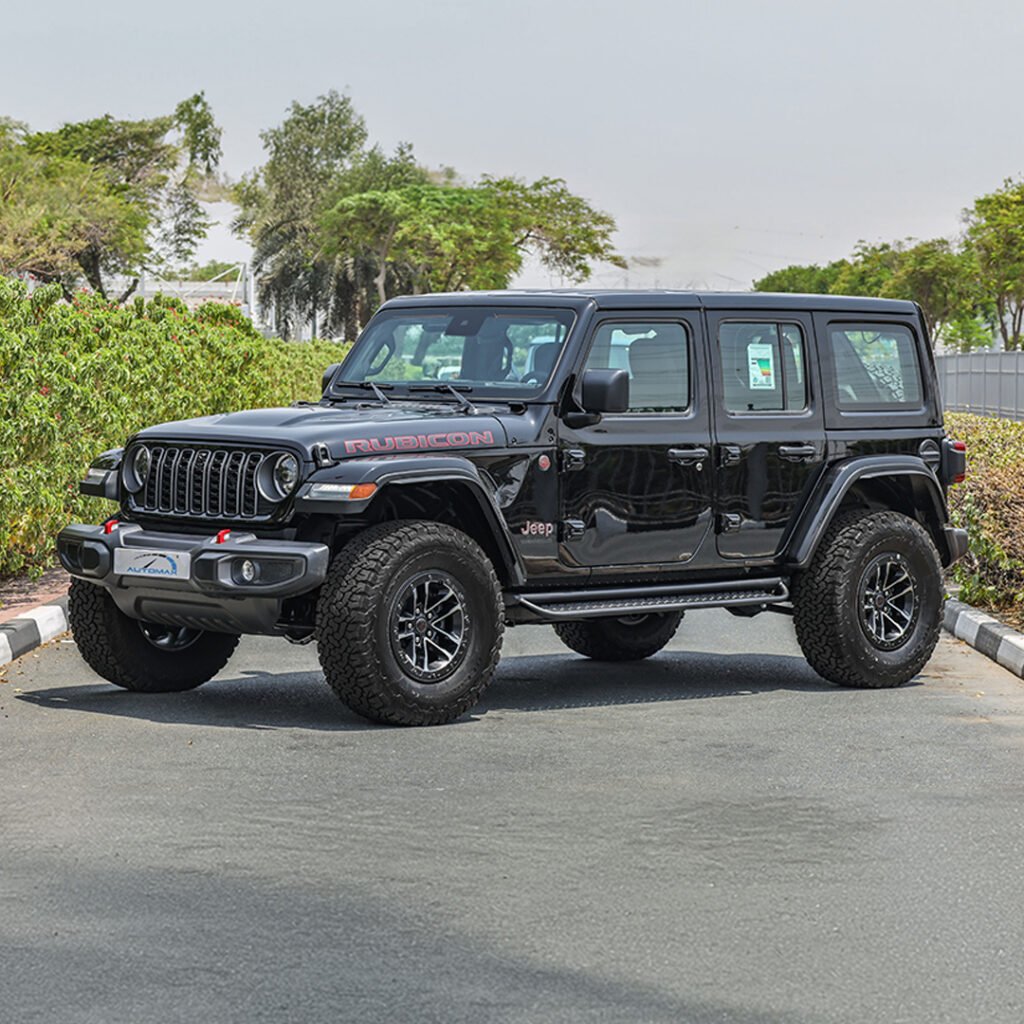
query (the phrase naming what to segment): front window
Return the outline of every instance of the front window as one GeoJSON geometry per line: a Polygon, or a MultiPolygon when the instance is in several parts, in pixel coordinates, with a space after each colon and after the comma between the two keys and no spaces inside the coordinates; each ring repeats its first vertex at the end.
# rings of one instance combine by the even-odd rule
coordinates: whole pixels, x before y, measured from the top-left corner
{"type": "Polygon", "coordinates": [[[575,317],[570,310],[535,310],[526,308],[463,306],[456,307],[384,311],[373,320],[346,360],[335,385],[366,382],[382,386],[449,385],[461,389],[522,397],[539,391],[549,381],[575,317]]]}

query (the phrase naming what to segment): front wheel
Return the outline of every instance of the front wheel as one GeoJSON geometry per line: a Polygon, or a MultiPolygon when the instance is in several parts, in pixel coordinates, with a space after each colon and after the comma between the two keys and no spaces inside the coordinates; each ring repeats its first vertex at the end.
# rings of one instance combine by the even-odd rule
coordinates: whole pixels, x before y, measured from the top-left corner
{"type": "Polygon", "coordinates": [[[209,680],[225,666],[239,641],[239,636],[143,622],[125,616],[102,586],[74,578],[69,589],[68,620],[78,649],[86,663],[101,677],[118,686],[136,692],[178,692],[193,689],[209,680]]]}
{"type": "Polygon", "coordinates": [[[493,675],[499,656],[505,620],[500,585],[486,554],[473,539],[453,527],[432,522],[404,521],[376,525],[355,538],[335,557],[318,601],[316,635],[320,662],[328,684],[345,704],[363,717],[386,724],[429,725],[451,722],[469,710],[477,701],[493,675]]]}
{"type": "Polygon", "coordinates": [[[941,625],[944,593],[940,558],[928,533],[916,521],[896,512],[844,513],[830,526],[809,567],[794,580],[793,596],[796,636],[807,661],[822,677],[842,685],[865,688],[895,687],[904,684],[921,671],[936,646],[941,625]]]}
{"type": "Polygon", "coordinates": [[[644,614],[612,618],[603,618],[553,624],[555,633],[564,644],[574,651],[594,660],[612,662],[643,660],[659,651],[674,637],[683,616],[682,612],[644,614]]]}

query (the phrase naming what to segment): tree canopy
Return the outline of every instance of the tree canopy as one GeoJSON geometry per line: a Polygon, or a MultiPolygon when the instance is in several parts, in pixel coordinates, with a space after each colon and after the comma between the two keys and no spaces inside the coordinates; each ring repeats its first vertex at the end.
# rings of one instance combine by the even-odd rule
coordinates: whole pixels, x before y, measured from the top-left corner
{"type": "Polygon", "coordinates": [[[871,245],[861,241],[850,257],[825,265],[795,265],[780,269],[754,282],[755,290],[897,298],[915,301],[920,305],[931,337],[957,349],[967,350],[991,342],[986,326],[991,317],[979,279],[975,255],[970,245],[958,247],[948,239],[909,240],[871,245]]]}
{"type": "Polygon", "coordinates": [[[369,143],[368,130],[348,98],[331,91],[308,106],[293,104],[282,124],[262,134],[268,162],[240,183],[234,194],[241,210],[234,227],[253,241],[261,300],[274,307],[278,330],[286,335],[305,322],[326,333],[354,334],[377,305],[396,293],[506,287],[530,255],[571,281],[585,280],[596,261],[623,263],[611,244],[615,221],[570,191],[563,179],[543,178],[529,184],[514,178],[485,177],[475,184],[462,183],[451,169],[433,174],[417,164],[410,145],[400,145],[392,155],[369,143]]]}
{"type": "MultiPolygon", "coordinates": [[[[106,298],[106,279],[114,273],[137,277],[144,269],[190,259],[210,226],[200,203],[204,183],[219,162],[221,134],[202,92],[184,101],[169,115],[137,121],[116,120],[109,115],[82,122],[65,124],[54,131],[34,133],[7,120],[0,125],[0,270],[6,273],[28,272],[46,281],[59,281],[67,292],[81,277],[98,293],[106,298]]],[[[123,302],[135,287],[133,283],[120,298],[123,302]]]]}

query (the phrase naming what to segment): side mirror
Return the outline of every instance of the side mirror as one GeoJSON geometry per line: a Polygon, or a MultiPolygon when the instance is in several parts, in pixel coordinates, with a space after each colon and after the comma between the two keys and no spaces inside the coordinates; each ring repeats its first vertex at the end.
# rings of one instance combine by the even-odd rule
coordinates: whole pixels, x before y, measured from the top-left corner
{"type": "Polygon", "coordinates": [[[585,411],[593,414],[626,412],[629,407],[629,373],[623,369],[589,369],[584,372],[582,383],[582,404],[585,411]]]}
{"type": "Polygon", "coordinates": [[[322,378],[322,393],[326,392],[328,386],[341,365],[340,363],[332,363],[324,372],[322,378]]]}

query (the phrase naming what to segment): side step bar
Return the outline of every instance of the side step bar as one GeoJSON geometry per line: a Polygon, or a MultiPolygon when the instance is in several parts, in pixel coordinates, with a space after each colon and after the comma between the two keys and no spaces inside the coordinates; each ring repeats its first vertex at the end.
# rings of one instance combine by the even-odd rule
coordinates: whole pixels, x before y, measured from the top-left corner
{"type": "Polygon", "coordinates": [[[599,590],[541,592],[507,595],[506,604],[512,608],[518,608],[541,621],[568,621],[589,618],[610,617],[702,608],[766,606],[788,601],[790,591],[781,577],[747,581],[647,587],[633,587],[599,590]]]}

